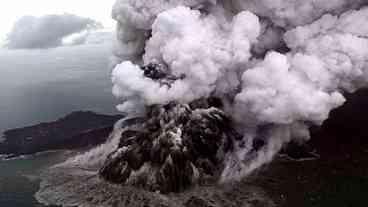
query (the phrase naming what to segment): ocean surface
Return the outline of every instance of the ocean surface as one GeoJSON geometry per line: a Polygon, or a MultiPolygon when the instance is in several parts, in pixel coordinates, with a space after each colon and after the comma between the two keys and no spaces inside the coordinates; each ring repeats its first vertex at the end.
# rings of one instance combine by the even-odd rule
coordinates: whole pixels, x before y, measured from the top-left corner
{"type": "Polygon", "coordinates": [[[27,156],[23,156],[19,158],[10,160],[0,160],[0,207],[44,207],[44,205],[38,203],[34,196],[34,195],[39,188],[40,177],[39,176],[42,170],[53,165],[53,164],[61,162],[67,158],[70,152],[66,151],[52,151],[40,153],[36,155],[27,156]]]}
{"type": "MultiPolygon", "coordinates": [[[[111,48],[107,43],[97,45],[86,45],[43,50],[0,50],[0,132],[10,129],[55,120],[73,111],[84,110],[90,110],[100,113],[110,114],[117,113],[115,109],[116,101],[111,94],[110,70],[108,66],[111,48]]],[[[0,159],[0,207],[41,207],[32,196],[37,191],[39,183],[37,177],[40,170],[62,160],[66,152],[50,152],[44,154],[5,161],[0,159]]]]}
{"type": "Polygon", "coordinates": [[[84,109],[102,113],[116,113],[114,106],[116,101],[111,94],[111,89],[110,72],[108,67],[111,50],[109,45],[101,44],[103,45],[88,45],[42,50],[0,50],[0,131],[11,128],[29,125],[37,123],[41,121],[50,121],[60,117],[72,111],[84,109]]]}

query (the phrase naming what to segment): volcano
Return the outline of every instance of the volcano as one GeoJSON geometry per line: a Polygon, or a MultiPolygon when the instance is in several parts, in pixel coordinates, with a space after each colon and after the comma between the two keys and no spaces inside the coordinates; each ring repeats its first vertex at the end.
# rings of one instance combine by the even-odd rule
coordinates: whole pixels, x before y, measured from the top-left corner
{"type": "MultiPolygon", "coordinates": [[[[330,144],[331,137],[316,135],[316,130],[341,127],[337,132],[345,132],[339,118],[334,121],[335,111],[349,99],[349,95],[368,86],[368,9],[366,0],[303,0],[276,1],[262,0],[179,0],[175,1],[117,0],[113,8],[112,15],[117,22],[116,37],[112,67],[113,94],[121,102],[116,108],[130,117],[118,122],[107,142],[52,169],[51,184],[58,176],[63,180],[71,176],[70,186],[81,186],[65,194],[62,198],[72,197],[75,203],[88,205],[94,201],[91,191],[81,200],[73,196],[86,193],[86,189],[91,189],[99,195],[101,189],[109,189],[97,203],[112,206],[109,202],[121,198],[121,193],[129,195],[123,198],[125,206],[130,206],[135,198],[160,203],[165,203],[170,206],[273,206],[263,191],[253,187],[257,182],[252,181],[253,176],[267,167],[267,163],[278,163],[280,150],[288,158],[287,162],[322,160],[326,151],[318,152],[319,148],[330,144]],[[254,192],[254,197],[261,198],[266,202],[253,201],[247,190],[254,192]],[[76,180],[73,176],[87,179],[86,183],[76,180]],[[193,199],[188,199],[189,193],[193,199]]],[[[278,177],[277,171],[286,179],[298,173],[288,173],[288,168],[278,171],[270,170],[271,175],[266,178],[278,177]]],[[[67,186],[52,187],[46,182],[44,192],[57,189],[64,193],[67,186]]],[[[337,144],[341,149],[345,144],[337,144]]],[[[267,190],[275,187],[268,185],[267,190]]]]}
{"type": "Polygon", "coordinates": [[[144,188],[151,191],[156,191],[164,193],[181,191],[195,184],[199,183],[214,182],[219,178],[224,166],[225,154],[232,149],[233,141],[241,139],[241,135],[236,132],[232,127],[232,122],[219,107],[221,107],[221,100],[214,98],[209,98],[195,101],[189,104],[181,104],[173,102],[166,105],[158,105],[149,107],[147,116],[143,118],[128,119],[121,135],[120,141],[117,149],[108,156],[104,165],[100,170],[101,177],[114,183],[128,184],[144,188]]]}

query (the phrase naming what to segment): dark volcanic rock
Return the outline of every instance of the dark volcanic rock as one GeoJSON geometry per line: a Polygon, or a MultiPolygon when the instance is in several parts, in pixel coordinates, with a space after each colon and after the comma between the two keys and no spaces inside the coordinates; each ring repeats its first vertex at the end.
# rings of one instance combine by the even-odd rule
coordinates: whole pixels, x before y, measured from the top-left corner
{"type": "Polygon", "coordinates": [[[226,116],[222,110],[213,106],[221,106],[220,101],[211,98],[196,101],[189,104],[170,103],[166,105],[158,105],[150,107],[146,117],[139,125],[138,129],[126,129],[121,135],[121,139],[118,149],[109,155],[105,164],[100,170],[100,176],[111,182],[123,184],[129,184],[141,187],[151,191],[159,191],[164,193],[181,191],[196,183],[203,183],[217,178],[223,167],[224,152],[231,149],[233,140],[239,136],[236,131],[232,128],[231,120],[226,116]]]}
{"type": "Polygon", "coordinates": [[[38,152],[49,150],[66,149],[71,149],[96,145],[105,142],[112,129],[115,122],[124,116],[118,115],[113,116],[107,115],[101,115],[87,111],[86,112],[78,111],[79,112],[74,112],[56,121],[47,123],[42,123],[37,125],[16,129],[9,130],[4,133],[4,141],[0,143],[0,154],[11,154],[15,156],[22,154],[32,154],[38,152]]]}
{"type": "Polygon", "coordinates": [[[185,75],[183,74],[176,76],[170,73],[170,72],[167,66],[162,63],[150,63],[146,65],[141,67],[141,71],[142,69],[144,72],[144,76],[158,82],[163,85],[166,85],[170,87],[172,83],[176,81],[177,80],[186,78],[185,77],[185,75]]]}

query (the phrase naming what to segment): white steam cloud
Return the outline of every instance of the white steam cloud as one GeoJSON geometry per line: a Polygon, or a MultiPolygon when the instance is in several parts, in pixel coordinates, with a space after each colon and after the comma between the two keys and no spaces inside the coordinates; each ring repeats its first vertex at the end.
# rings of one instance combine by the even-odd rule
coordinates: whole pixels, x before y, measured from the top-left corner
{"type": "Polygon", "coordinates": [[[228,93],[239,84],[237,77],[237,73],[240,65],[246,64],[251,56],[250,52],[251,44],[256,41],[256,38],[260,32],[260,28],[258,17],[249,12],[243,12],[236,15],[231,21],[226,21],[222,16],[218,17],[210,15],[202,17],[199,11],[180,6],[159,14],[152,26],[152,36],[146,43],[146,52],[143,57],[144,64],[155,62],[163,62],[171,69],[171,73],[176,76],[180,76],[184,75],[186,78],[174,82],[170,87],[166,85],[162,86],[158,83],[150,79],[143,76],[143,71],[137,66],[130,62],[124,62],[118,65],[113,71],[114,93],[117,96],[126,98],[130,101],[136,97],[148,104],[163,103],[175,100],[186,102],[203,97],[207,97],[214,91],[221,94],[228,93]]]}
{"type": "Polygon", "coordinates": [[[321,125],[328,117],[330,111],[344,103],[343,91],[352,92],[368,84],[368,8],[363,5],[368,3],[363,0],[352,1],[348,0],[300,0],[280,1],[268,0],[196,1],[192,0],[172,1],[148,1],[118,0],[113,10],[113,17],[118,21],[117,34],[118,40],[115,50],[115,67],[112,73],[113,93],[124,102],[117,108],[122,111],[140,110],[137,107],[152,104],[162,104],[170,101],[189,102],[196,99],[215,95],[227,103],[227,112],[232,115],[244,137],[241,144],[237,145],[235,152],[228,155],[227,165],[223,173],[223,180],[240,178],[273,158],[283,145],[291,140],[303,141],[309,138],[309,125],[321,125]],[[171,74],[177,77],[185,77],[175,81],[169,86],[145,77],[139,66],[150,63],[159,63],[167,66],[171,74]],[[252,141],[257,138],[266,141],[266,146],[251,155],[252,141]]]}
{"type": "MultiPolygon", "coordinates": [[[[353,92],[358,89],[368,86],[368,0],[117,0],[113,9],[112,16],[117,22],[116,38],[112,68],[113,94],[122,100],[117,110],[132,113],[141,113],[148,104],[165,104],[171,101],[186,103],[196,99],[215,96],[223,101],[225,113],[232,118],[234,126],[243,137],[233,141],[233,150],[225,155],[225,165],[221,177],[222,182],[240,179],[264,164],[271,161],[284,145],[290,141],[303,142],[310,138],[309,127],[315,125],[321,125],[328,117],[330,112],[344,103],[344,92],[353,92]],[[148,78],[141,67],[151,64],[165,72],[166,78],[148,78]]],[[[38,199],[46,203],[92,206],[109,206],[99,203],[98,199],[89,201],[90,195],[104,197],[100,202],[109,201],[104,198],[118,199],[118,203],[123,202],[120,195],[115,197],[111,193],[120,190],[106,190],[105,183],[95,177],[109,154],[118,148],[125,120],[121,120],[116,125],[109,140],[104,144],[59,165],[41,185],[41,190],[38,194],[38,199]]],[[[145,171],[144,165],[140,170],[145,171]]]]}
{"type": "Polygon", "coordinates": [[[331,110],[342,105],[345,101],[343,91],[353,92],[359,88],[366,87],[368,82],[368,9],[366,0],[290,0],[286,1],[278,0],[217,0],[157,0],[153,1],[117,0],[113,10],[113,17],[118,21],[115,49],[114,68],[112,74],[113,94],[123,101],[117,108],[122,111],[139,111],[141,106],[166,103],[170,101],[188,102],[200,98],[212,96],[220,97],[226,104],[226,111],[237,123],[239,131],[244,134],[243,140],[236,144],[234,152],[227,155],[226,167],[223,173],[223,180],[240,178],[272,159],[284,144],[292,140],[303,141],[309,138],[309,126],[322,124],[328,117],[331,110]],[[170,74],[178,78],[169,85],[163,84],[146,77],[140,67],[151,63],[166,65],[170,74]],[[256,152],[252,151],[252,143],[254,139],[263,139],[267,145],[256,152]]]}
{"type": "Polygon", "coordinates": [[[64,14],[62,15],[47,15],[39,17],[29,16],[25,16],[21,18],[14,24],[13,28],[9,34],[8,34],[6,46],[12,49],[22,49],[45,48],[57,47],[63,44],[63,39],[71,35],[79,34],[81,36],[85,36],[92,30],[102,27],[99,23],[91,19],[77,16],[70,14],[64,14]]]}
{"type": "MultiPolygon", "coordinates": [[[[340,14],[347,10],[359,8],[362,5],[368,2],[365,0],[285,0],[230,0],[228,4],[231,9],[236,12],[244,10],[249,10],[255,13],[260,16],[269,18],[277,25],[286,28],[290,28],[307,24],[311,23],[323,15],[327,13],[336,14],[340,14]]],[[[227,2],[226,0],[222,1],[227,2]]]]}

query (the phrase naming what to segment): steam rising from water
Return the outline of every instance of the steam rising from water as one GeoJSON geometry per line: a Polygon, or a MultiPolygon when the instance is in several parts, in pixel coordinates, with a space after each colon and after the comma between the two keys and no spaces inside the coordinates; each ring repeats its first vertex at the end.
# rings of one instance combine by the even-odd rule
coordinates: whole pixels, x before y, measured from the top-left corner
{"type": "Polygon", "coordinates": [[[226,104],[226,110],[237,123],[239,131],[244,134],[244,138],[236,147],[235,152],[229,154],[223,176],[223,180],[240,178],[273,158],[283,145],[291,140],[303,141],[309,138],[309,126],[322,124],[328,117],[330,111],[344,103],[343,91],[351,92],[367,85],[368,39],[368,8],[363,6],[368,2],[341,0],[328,1],[322,0],[314,1],[310,0],[270,1],[266,0],[202,1],[185,0],[179,1],[141,1],[117,0],[113,10],[113,17],[118,21],[115,55],[116,66],[112,73],[113,93],[123,101],[117,108],[123,112],[141,111],[145,105],[156,104],[164,104],[170,101],[189,102],[199,98],[214,96],[220,97],[226,104]],[[166,65],[171,75],[186,77],[175,81],[171,86],[163,85],[144,76],[139,66],[148,64],[153,62],[166,65]],[[267,145],[251,155],[253,139],[263,139],[267,145]],[[284,50],[280,47],[289,48],[284,50]]]}

